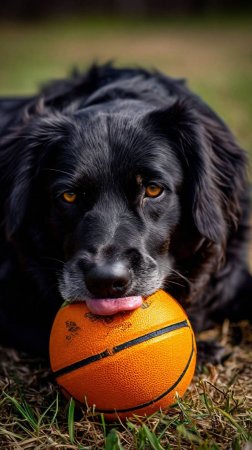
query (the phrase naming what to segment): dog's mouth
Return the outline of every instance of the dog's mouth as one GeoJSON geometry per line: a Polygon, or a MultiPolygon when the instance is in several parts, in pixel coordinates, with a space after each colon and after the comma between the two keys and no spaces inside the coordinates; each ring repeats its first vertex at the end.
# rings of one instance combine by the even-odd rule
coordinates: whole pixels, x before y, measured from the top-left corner
{"type": "Polygon", "coordinates": [[[129,296],[131,297],[113,298],[109,298],[103,299],[99,298],[86,300],[87,306],[92,313],[99,315],[113,315],[121,311],[131,311],[136,309],[140,307],[143,302],[143,298],[140,296],[129,296]]]}

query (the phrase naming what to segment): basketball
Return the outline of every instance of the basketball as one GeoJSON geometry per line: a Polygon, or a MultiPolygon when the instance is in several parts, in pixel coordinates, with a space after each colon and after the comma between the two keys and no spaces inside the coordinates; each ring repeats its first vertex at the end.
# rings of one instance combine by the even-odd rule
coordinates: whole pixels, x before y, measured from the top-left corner
{"type": "Polygon", "coordinates": [[[194,374],[196,359],[196,347],[194,335],[190,323],[184,310],[170,295],[161,290],[146,298],[141,307],[133,311],[121,312],[112,316],[99,316],[90,312],[84,302],[70,304],[61,308],[58,312],[52,327],[50,339],[50,356],[51,366],[54,376],[62,391],[78,401],[91,407],[95,406],[95,411],[103,413],[108,420],[130,417],[134,415],[149,415],[158,410],[166,408],[176,401],[176,392],[182,397],[189,385],[194,374]]]}

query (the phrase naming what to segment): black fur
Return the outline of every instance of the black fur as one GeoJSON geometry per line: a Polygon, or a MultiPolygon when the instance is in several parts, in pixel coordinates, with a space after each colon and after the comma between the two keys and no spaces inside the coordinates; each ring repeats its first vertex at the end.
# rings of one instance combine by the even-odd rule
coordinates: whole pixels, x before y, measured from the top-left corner
{"type": "Polygon", "coordinates": [[[227,317],[236,320],[252,317],[252,281],[247,269],[248,225],[249,208],[246,175],[246,156],[224,123],[199,97],[190,92],[183,81],[139,69],[118,69],[107,65],[99,67],[94,66],[84,75],[76,75],[68,80],[55,82],[47,87],[37,96],[20,99],[3,99],[0,103],[0,301],[0,336],[3,343],[38,352],[47,352],[49,330],[54,316],[63,299],[73,300],[106,295],[106,286],[94,290],[88,280],[92,268],[103,265],[110,268],[119,262],[130,274],[122,295],[147,295],[163,287],[185,306],[196,330],[204,329],[227,317]],[[145,187],[150,182],[159,184],[164,190],[159,197],[152,199],[145,196],[145,187]],[[62,199],[63,191],[73,191],[78,194],[76,204],[66,204],[62,199]]]}

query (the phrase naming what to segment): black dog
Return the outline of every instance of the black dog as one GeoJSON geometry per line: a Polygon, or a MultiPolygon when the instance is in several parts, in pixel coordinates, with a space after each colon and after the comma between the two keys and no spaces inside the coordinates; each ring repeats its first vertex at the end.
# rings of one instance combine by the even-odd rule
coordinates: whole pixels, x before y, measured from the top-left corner
{"type": "Polygon", "coordinates": [[[37,352],[47,352],[49,330],[56,311],[64,300],[73,301],[86,299],[91,310],[100,314],[112,314],[120,310],[133,309],[141,305],[141,295],[146,296],[161,288],[169,292],[185,306],[196,330],[201,330],[226,317],[235,320],[252,317],[252,279],[247,271],[248,221],[249,213],[245,155],[226,126],[202,100],[188,90],[183,81],[138,69],[118,69],[107,65],[91,68],[87,74],[51,84],[37,96],[23,99],[3,99],[0,104],[0,212],[1,216],[0,239],[0,330],[1,342],[37,352]]]}

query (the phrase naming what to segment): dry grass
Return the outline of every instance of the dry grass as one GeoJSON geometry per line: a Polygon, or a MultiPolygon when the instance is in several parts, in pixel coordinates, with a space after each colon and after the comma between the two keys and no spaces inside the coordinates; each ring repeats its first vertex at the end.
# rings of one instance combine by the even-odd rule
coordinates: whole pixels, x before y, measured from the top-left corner
{"type": "Polygon", "coordinates": [[[26,356],[11,349],[1,349],[1,368],[0,387],[2,392],[0,406],[0,436],[1,448],[17,450],[26,449],[104,449],[108,450],[135,449],[197,449],[207,450],[230,449],[237,450],[242,449],[251,450],[252,438],[252,328],[245,322],[235,326],[226,321],[222,328],[217,328],[207,333],[208,338],[216,337],[225,347],[230,356],[223,364],[215,367],[210,364],[206,366],[202,372],[196,375],[183,401],[179,398],[176,404],[166,412],[159,412],[148,418],[135,417],[125,423],[107,424],[100,415],[95,415],[91,410],[87,412],[76,410],[73,401],[69,403],[63,399],[53,382],[46,362],[26,356]]]}

